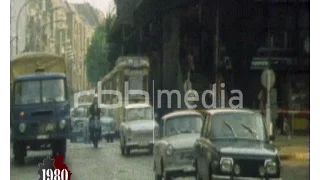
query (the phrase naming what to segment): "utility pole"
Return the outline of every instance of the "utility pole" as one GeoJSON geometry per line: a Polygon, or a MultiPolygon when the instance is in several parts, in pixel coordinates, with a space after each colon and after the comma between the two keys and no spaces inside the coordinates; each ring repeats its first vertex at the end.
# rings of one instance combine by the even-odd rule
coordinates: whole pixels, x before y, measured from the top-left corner
{"type": "Polygon", "coordinates": [[[215,37],[215,72],[216,92],[216,103],[217,107],[220,107],[220,91],[219,74],[219,41],[219,0],[217,0],[216,18],[216,22],[215,35],[216,39],[215,37]]]}

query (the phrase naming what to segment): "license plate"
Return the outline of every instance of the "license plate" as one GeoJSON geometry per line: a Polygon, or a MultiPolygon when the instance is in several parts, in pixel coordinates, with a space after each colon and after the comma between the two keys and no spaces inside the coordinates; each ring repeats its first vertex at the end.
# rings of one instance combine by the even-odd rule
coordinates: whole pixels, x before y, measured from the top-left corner
{"type": "Polygon", "coordinates": [[[39,135],[38,134],[37,139],[48,139],[50,137],[47,135],[39,135]]]}

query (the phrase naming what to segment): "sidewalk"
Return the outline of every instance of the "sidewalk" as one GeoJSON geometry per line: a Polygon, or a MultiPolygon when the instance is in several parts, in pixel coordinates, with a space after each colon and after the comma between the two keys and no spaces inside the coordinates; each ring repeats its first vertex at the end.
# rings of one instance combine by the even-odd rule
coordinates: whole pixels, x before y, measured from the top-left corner
{"type": "Polygon", "coordinates": [[[289,139],[285,136],[277,136],[275,141],[274,144],[277,148],[279,152],[281,160],[297,160],[308,161],[309,159],[309,136],[294,136],[289,139]]]}

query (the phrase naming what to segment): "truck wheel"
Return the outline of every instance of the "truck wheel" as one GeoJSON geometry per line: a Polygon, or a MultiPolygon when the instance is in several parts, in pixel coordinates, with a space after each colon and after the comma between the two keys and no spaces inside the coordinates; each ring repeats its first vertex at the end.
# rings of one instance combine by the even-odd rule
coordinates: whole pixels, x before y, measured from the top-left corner
{"type": "Polygon", "coordinates": [[[65,160],[66,154],[66,139],[61,139],[63,140],[54,140],[52,144],[52,156],[54,157],[58,155],[61,155],[65,158],[62,160],[65,160]]]}
{"type": "Polygon", "coordinates": [[[24,157],[26,156],[26,146],[23,142],[15,141],[14,140],[13,145],[14,161],[19,165],[24,165],[25,163],[24,157]]]}

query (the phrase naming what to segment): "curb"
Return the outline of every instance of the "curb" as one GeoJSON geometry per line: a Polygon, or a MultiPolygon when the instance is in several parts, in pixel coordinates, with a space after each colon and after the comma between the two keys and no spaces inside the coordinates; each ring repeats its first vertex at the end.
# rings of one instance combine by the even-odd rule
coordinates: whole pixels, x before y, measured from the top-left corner
{"type": "Polygon", "coordinates": [[[309,153],[299,153],[285,154],[281,154],[280,152],[280,159],[283,160],[301,160],[308,161],[309,159],[309,153]]]}

